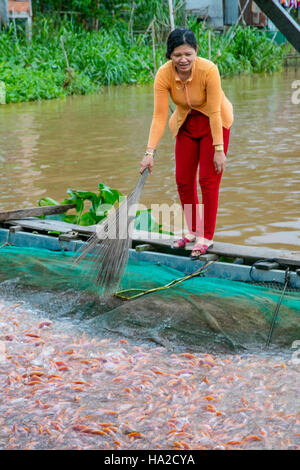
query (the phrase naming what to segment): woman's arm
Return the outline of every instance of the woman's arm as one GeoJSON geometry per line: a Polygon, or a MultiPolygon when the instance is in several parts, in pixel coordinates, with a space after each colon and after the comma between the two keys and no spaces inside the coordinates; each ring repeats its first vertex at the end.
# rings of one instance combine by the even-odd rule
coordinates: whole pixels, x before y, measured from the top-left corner
{"type": "Polygon", "coordinates": [[[164,132],[168,116],[169,104],[169,92],[167,80],[165,75],[167,71],[163,70],[159,70],[155,78],[154,85],[154,108],[152,121],[150,129],[148,143],[147,148],[156,149],[157,146],[164,132]]]}
{"type": "Polygon", "coordinates": [[[218,69],[216,65],[215,65],[208,71],[206,84],[207,100],[208,113],[209,113],[210,126],[213,139],[213,145],[223,145],[223,135],[221,113],[221,104],[223,97],[223,92],[221,86],[221,81],[218,69]]]}
{"type": "Polygon", "coordinates": [[[154,108],[151,126],[150,129],[146,152],[141,162],[140,174],[148,167],[151,174],[152,170],[156,148],[164,132],[168,116],[169,103],[168,88],[167,82],[163,72],[159,70],[155,78],[154,85],[154,108]]]}
{"type": "Polygon", "coordinates": [[[223,147],[223,132],[221,114],[221,104],[223,96],[223,92],[221,86],[221,81],[218,69],[215,64],[208,72],[207,77],[206,92],[207,90],[207,101],[209,116],[210,126],[213,139],[213,145],[215,146],[214,159],[214,166],[217,173],[219,174],[225,170],[227,161],[223,147]]]}

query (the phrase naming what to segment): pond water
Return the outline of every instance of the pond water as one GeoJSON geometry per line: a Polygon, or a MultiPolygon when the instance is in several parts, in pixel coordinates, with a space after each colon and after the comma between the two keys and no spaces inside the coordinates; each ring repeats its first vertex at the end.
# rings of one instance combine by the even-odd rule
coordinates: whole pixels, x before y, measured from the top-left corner
{"type": "Polygon", "coordinates": [[[76,325],[47,318],[25,304],[0,301],[0,449],[179,449],[219,450],[248,449],[300,449],[299,398],[299,365],[290,354],[258,351],[239,354],[200,353],[189,348],[173,351],[168,348],[138,344],[121,336],[101,338],[94,334],[84,334],[76,325]]]}
{"type": "MultiPolygon", "coordinates": [[[[39,199],[47,195],[60,201],[65,197],[67,188],[96,191],[98,183],[102,182],[118,189],[125,194],[129,193],[137,183],[139,166],[147,141],[153,106],[152,85],[142,86],[123,86],[106,89],[100,94],[58,100],[0,106],[0,209],[12,209],[36,206],[39,199]]],[[[221,187],[215,241],[290,249],[299,249],[300,239],[300,224],[299,209],[300,195],[299,144],[300,134],[299,105],[292,103],[293,83],[300,75],[299,69],[290,68],[281,73],[270,75],[258,75],[240,76],[223,79],[223,89],[234,105],[235,117],[228,154],[229,162],[221,187]]],[[[149,177],[143,192],[141,202],[148,207],[152,204],[179,203],[174,177],[174,141],[167,127],[164,136],[160,144],[153,174],[149,177]]]]}

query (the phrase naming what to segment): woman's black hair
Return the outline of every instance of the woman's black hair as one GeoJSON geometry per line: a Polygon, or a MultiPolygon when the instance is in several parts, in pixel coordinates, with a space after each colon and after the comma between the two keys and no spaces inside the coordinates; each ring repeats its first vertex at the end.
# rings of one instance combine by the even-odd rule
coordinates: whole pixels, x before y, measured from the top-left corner
{"type": "Polygon", "coordinates": [[[171,57],[171,55],[174,49],[182,45],[186,44],[190,46],[196,50],[197,51],[198,44],[196,38],[194,34],[191,30],[183,28],[175,28],[169,35],[167,39],[167,47],[166,56],[169,60],[171,57]]]}

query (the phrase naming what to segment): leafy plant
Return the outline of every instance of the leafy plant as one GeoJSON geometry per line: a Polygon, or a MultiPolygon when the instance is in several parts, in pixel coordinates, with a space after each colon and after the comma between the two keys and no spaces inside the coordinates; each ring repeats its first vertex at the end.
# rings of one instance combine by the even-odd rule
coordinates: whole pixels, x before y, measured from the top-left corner
{"type": "MultiPolygon", "coordinates": [[[[75,204],[75,214],[61,214],[40,217],[44,219],[58,220],[69,223],[85,226],[97,224],[104,220],[107,216],[112,208],[117,206],[124,200],[124,196],[117,189],[113,189],[103,183],[99,183],[98,187],[99,191],[98,194],[90,191],[86,191],[69,189],[67,191],[68,197],[64,199],[61,203],[50,197],[41,198],[38,203],[39,206],[44,206],[64,204],[75,204]],[[87,202],[89,202],[90,206],[88,211],[84,211],[87,202]]],[[[152,232],[169,233],[162,230],[162,225],[158,224],[151,214],[151,209],[145,209],[137,212],[134,225],[135,229],[152,232]]]]}
{"type": "MultiPolygon", "coordinates": [[[[123,196],[118,190],[110,188],[110,187],[102,183],[98,185],[99,192],[95,193],[90,191],[85,191],[69,189],[67,191],[68,197],[66,198],[60,203],[49,197],[44,197],[38,201],[39,206],[66,204],[75,204],[75,214],[62,214],[54,217],[57,219],[66,222],[84,226],[96,224],[100,222],[106,217],[110,210],[122,200],[123,196]],[[87,202],[89,202],[90,206],[88,211],[84,211],[87,202]]],[[[44,216],[47,218],[55,218],[52,216],[44,216]]]]}
{"type": "MultiPolygon", "coordinates": [[[[32,43],[27,43],[24,34],[17,31],[17,37],[13,25],[8,31],[2,30],[0,36],[0,79],[6,83],[6,102],[15,102],[56,98],[72,94],[92,93],[100,90],[102,86],[129,83],[146,83],[152,81],[154,72],[151,35],[144,33],[147,26],[138,34],[131,35],[126,21],[113,22],[109,27],[104,26],[98,31],[90,31],[72,19],[43,16],[36,16],[33,25],[32,43]],[[66,63],[60,41],[61,35],[64,40],[64,45],[72,73],[72,78],[66,71],[66,63]]],[[[211,31],[211,58],[218,66],[222,76],[244,72],[248,73],[280,70],[282,65],[286,48],[272,43],[267,33],[254,28],[237,26],[230,28],[226,34],[221,34],[211,31]]],[[[167,17],[157,15],[161,8],[166,9],[167,2],[154,1],[150,1],[151,15],[157,13],[155,23],[165,34],[156,30],[156,65],[159,66],[165,62],[165,37],[169,30],[167,17]]],[[[199,56],[208,58],[208,29],[191,18],[187,24],[194,32],[199,44],[199,56]]],[[[134,17],[137,23],[142,21],[142,13],[146,11],[147,1],[138,2],[134,17]]],[[[135,28],[142,27],[135,24],[135,28]]]]}

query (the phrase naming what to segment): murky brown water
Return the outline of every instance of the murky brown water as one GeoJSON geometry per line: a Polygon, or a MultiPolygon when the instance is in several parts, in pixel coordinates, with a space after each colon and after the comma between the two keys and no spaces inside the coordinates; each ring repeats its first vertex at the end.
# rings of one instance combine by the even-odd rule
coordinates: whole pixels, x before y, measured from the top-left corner
{"type": "MultiPolygon", "coordinates": [[[[153,104],[152,86],[124,86],[107,89],[98,95],[71,98],[60,100],[0,106],[0,210],[35,206],[40,198],[47,195],[59,200],[64,199],[68,187],[96,191],[98,182],[103,182],[128,194],[138,180],[139,163],[147,142],[153,104]]],[[[235,108],[235,122],[232,130],[229,154],[230,161],[222,182],[215,240],[233,243],[299,249],[300,239],[300,218],[299,213],[300,189],[300,152],[299,148],[300,132],[299,113],[300,105],[292,104],[292,83],[300,77],[300,70],[291,69],[272,75],[252,75],[223,79],[223,87],[235,108]]],[[[160,144],[155,169],[144,190],[142,200],[143,204],[179,202],[174,179],[174,142],[168,128],[160,144]]]]}

